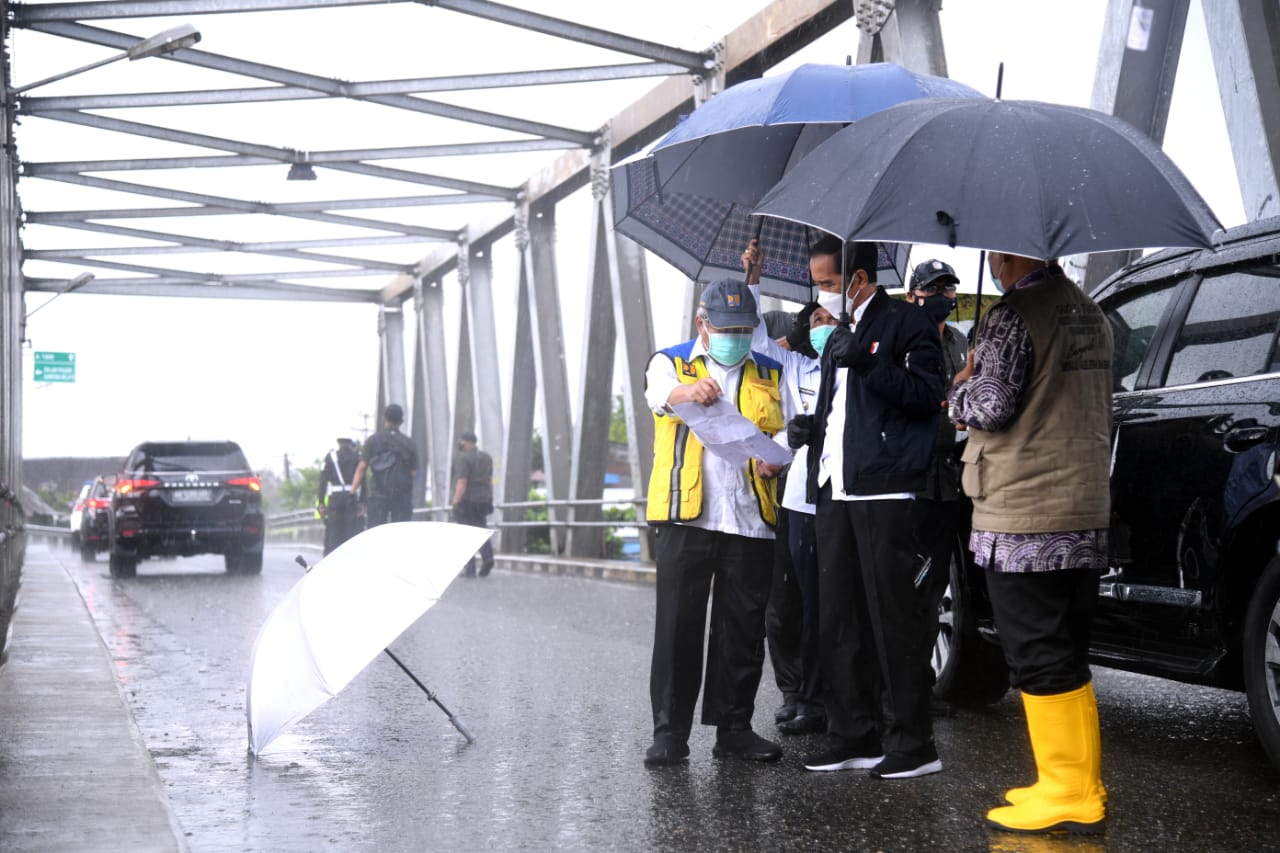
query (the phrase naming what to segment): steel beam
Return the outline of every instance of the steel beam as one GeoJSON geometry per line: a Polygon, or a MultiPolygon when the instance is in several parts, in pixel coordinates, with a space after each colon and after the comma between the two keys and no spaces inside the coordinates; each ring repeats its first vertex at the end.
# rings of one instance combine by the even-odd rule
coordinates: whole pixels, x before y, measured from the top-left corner
{"type": "MultiPolygon", "coordinates": [[[[664,77],[685,72],[684,66],[658,62],[637,63],[532,71],[479,74],[430,78],[345,83],[346,97],[360,98],[389,94],[412,94],[595,82],[652,77],[664,77]]],[[[324,99],[330,94],[298,86],[279,85],[210,90],[66,96],[23,97],[20,108],[21,113],[37,115],[50,110],[92,110],[253,103],[324,99]]]]}
{"type": "Polygon", "coordinates": [[[1256,0],[1206,0],[1204,15],[1245,214],[1250,221],[1280,214],[1280,9],[1275,2],[1256,0]]]}
{"type": "Polygon", "coordinates": [[[898,0],[892,5],[892,13],[882,21],[858,14],[858,24],[861,34],[857,50],[857,63],[862,64],[878,61],[892,61],[912,71],[943,77],[948,76],[941,26],[938,14],[942,5],[941,0],[898,0]]]}
{"type": "MultiPolygon", "coordinates": [[[[1092,108],[1121,118],[1148,135],[1158,145],[1162,144],[1180,55],[1190,0],[1110,0],[1106,14],[1091,104],[1092,108]]],[[[1091,254],[1084,260],[1083,288],[1090,293],[1104,280],[1138,256],[1140,252],[1121,251],[1091,254]]]]}
{"type": "Polygon", "coordinates": [[[460,242],[460,250],[465,251],[469,259],[467,266],[468,279],[463,291],[470,320],[470,351],[476,410],[475,430],[480,440],[480,447],[491,455],[494,465],[494,503],[501,503],[506,482],[506,459],[500,373],[497,346],[497,327],[493,292],[491,246],[470,244],[464,240],[460,242]]]}
{"type": "MultiPolygon", "coordinates": [[[[581,145],[592,145],[594,135],[580,131],[406,95],[373,95],[357,99],[381,105],[543,137],[561,139],[581,145]]],[[[320,92],[330,97],[349,98],[344,81],[332,79],[245,61],[188,48],[164,57],[168,60],[284,84],[300,86],[320,92]]],[[[138,41],[137,37],[73,23],[40,23],[30,26],[32,30],[124,50],[138,41]]]]}
{"type": "MultiPolygon", "coordinates": [[[[610,150],[606,147],[596,152],[592,180],[592,213],[588,247],[588,276],[582,340],[585,344],[578,385],[578,418],[574,425],[570,473],[573,499],[598,501],[602,496],[609,449],[609,435],[614,401],[612,394],[615,352],[617,345],[613,299],[614,293],[610,246],[612,210],[608,195],[610,150]]],[[[568,531],[566,551],[570,556],[592,558],[603,557],[604,528],[571,526],[568,531]]],[[[570,515],[571,520],[594,522],[603,519],[601,506],[593,505],[572,507],[570,515]]]]}
{"type": "Polygon", "coordinates": [[[451,503],[450,478],[451,451],[450,444],[451,424],[443,296],[443,287],[441,281],[430,279],[422,282],[417,292],[418,341],[416,351],[419,368],[425,378],[424,403],[428,425],[427,454],[422,461],[428,469],[432,505],[436,507],[447,506],[451,503]]]}
{"type": "Polygon", "coordinates": [[[380,346],[378,415],[380,428],[382,423],[382,412],[389,403],[399,403],[403,409],[407,401],[407,386],[405,370],[404,343],[404,313],[398,308],[393,309],[384,306],[379,310],[378,327],[380,346]]]}
{"type": "MultiPolygon", "coordinates": [[[[548,498],[566,501],[571,496],[570,475],[573,440],[570,418],[570,402],[564,356],[564,347],[555,259],[555,208],[553,204],[544,203],[529,208],[529,250],[525,256],[529,266],[528,311],[530,316],[537,389],[541,400],[541,418],[544,471],[548,498]]],[[[553,553],[563,553],[564,533],[563,528],[552,528],[550,536],[553,553]]],[[[551,510],[552,517],[564,520],[569,514],[562,507],[551,510]]]]}
{"type": "MultiPolygon", "coordinates": [[[[527,500],[532,464],[532,443],[537,392],[537,386],[531,313],[526,307],[531,303],[531,282],[530,236],[526,208],[519,208],[516,213],[515,243],[520,257],[515,315],[515,328],[508,428],[505,438],[506,458],[503,492],[508,503],[527,500]]],[[[527,540],[527,528],[515,527],[504,530],[500,535],[500,546],[505,553],[520,553],[524,551],[527,540]]],[[[524,521],[526,513],[517,510],[511,517],[504,516],[504,521],[524,521]]]]}

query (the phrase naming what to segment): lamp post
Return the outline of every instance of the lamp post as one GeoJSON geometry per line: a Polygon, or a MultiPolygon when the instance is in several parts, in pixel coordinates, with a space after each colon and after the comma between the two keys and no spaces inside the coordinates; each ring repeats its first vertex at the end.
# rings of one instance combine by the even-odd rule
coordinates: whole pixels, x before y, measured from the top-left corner
{"type": "Polygon", "coordinates": [[[140,41],[126,50],[102,60],[9,90],[11,95],[17,95],[29,90],[91,70],[122,59],[136,60],[156,56],[169,54],[197,43],[201,39],[201,35],[191,24],[183,24],[140,41]]]}

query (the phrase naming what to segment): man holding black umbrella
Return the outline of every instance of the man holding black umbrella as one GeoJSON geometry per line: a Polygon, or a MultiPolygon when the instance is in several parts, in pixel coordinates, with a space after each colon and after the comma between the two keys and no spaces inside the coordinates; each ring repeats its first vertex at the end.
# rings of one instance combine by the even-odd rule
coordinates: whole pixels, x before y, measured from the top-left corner
{"type": "Polygon", "coordinates": [[[1006,792],[1008,805],[990,810],[987,820],[999,828],[1027,832],[1062,830],[1093,832],[1104,825],[1106,793],[1100,778],[1101,751],[1097,705],[1088,662],[1091,623],[1097,600],[1099,571],[1106,568],[1108,552],[1112,334],[1101,309],[1053,263],[994,251],[987,257],[993,282],[1004,283],[1004,296],[985,316],[966,367],[958,374],[950,398],[950,417],[969,429],[962,483],[974,506],[971,545],[977,564],[984,567],[995,619],[1012,684],[1021,692],[1039,779],[1034,785],[1006,792]]]}
{"type": "Polygon", "coordinates": [[[822,355],[822,379],[814,416],[795,417],[787,429],[791,446],[809,445],[807,495],[815,502],[819,568],[819,613],[823,675],[827,688],[828,749],[804,759],[805,767],[819,772],[869,768],[874,779],[905,779],[941,771],[930,718],[929,639],[913,578],[916,547],[914,494],[923,488],[932,456],[943,390],[939,333],[924,311],[888,296],[875,282],[879,247],[874,243],[845,244],[834,236],[821,241],[811,250],[811,279],[820,288],[819,302],[840,320],[822,355]]]}

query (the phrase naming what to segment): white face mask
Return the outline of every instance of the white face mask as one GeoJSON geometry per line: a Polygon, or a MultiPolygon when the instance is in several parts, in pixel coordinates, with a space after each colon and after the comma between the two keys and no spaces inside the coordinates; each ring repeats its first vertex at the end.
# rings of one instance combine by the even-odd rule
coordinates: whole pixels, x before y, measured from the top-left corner
{"type": "Polygon", "coordinates": [[[846,297],[842,297],[841,292],[833,292],[820,290],[817,295],[817,300],[820,306],[826,310],[834,317],[839,318],[843,310],[847,312],[851,301],[846,297]]]}

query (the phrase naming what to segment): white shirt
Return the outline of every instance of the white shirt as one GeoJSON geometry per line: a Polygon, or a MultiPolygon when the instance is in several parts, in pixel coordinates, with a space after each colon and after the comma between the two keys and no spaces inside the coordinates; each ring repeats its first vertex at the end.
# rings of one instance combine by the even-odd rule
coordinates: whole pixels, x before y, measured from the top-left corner
{"type": "MultiPolygon", "coordinates": [[[[827,417],[822,454],[819,462],[817,483],[819,488],[830,479],[832,495],[833,500],[856,501],[894,499],[914,499],[914,495],[910,492],[869,495],[853,495],[846,492],[843,477],[843,441],[845,432],[848,368],[835,368],[833,399],[827,417]]],[[[854,310],[850,327],[855,330],[872,299],[868,298],[854,310]]]]}
{"type": "MultiPolygon", "coordinates": [[[[735,466],[713,453],[703,452],[702,457],[702,513],[697,519],[678,523],[703,529],[755,538],[774,539],[774,533],[761,516],[758,500],[749,480],[746,466],[735,466]]],[[[672,391],[680,385],[673,361],[662,352],[652,355],[646,370],[646,401],[657,416],[669,416],[667,401],[672,391]]],[[[708,356],[700,337],[694,343],[689,357],[690,361],[702,356],[709,376],[719,384],[726,399],[736,400],[743,365],[727,368],[708,356]]],[[[787,395],[782,394],[783,422],[789,419],[791,406],[787,395]]]]}
{"type": "MultiPolygon", "coordinates": [[[[762,314],[753,332],[752,349],[766,354],[783,364],[781,385],[785,397],[789,397],[793,414],[813,414],[819,389],[821,368],[820,361],[783,347],[768,335],[762,314]]],[[[814,514],[816,507],[805,500],[805,488],[807,477],[807,447],[802,447],[793,453],[793,458],[780,502],[783,507],[790,510],[814,514]]],[[[784,428],[774,438],[778,444],[789,449],[784,428]]],[[[750,288],[759,306],[758,286],[753,284],[750,288]]]]}

